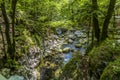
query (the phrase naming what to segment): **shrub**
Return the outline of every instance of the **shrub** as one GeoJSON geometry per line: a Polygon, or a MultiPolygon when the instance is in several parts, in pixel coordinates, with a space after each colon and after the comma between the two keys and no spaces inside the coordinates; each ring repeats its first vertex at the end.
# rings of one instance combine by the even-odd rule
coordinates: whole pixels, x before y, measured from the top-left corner
{"type": "Polygon", "coordinates": [[[109,63],[109,64],[104,70],[101,76],[100,80],[120,80],[120,75],[119,77],[120,73],[120,58],[118,59],[113,62],[109,63]]]}
{"type": "Polygon", "coordinates": [[[104,69],[108,64],[110,62],[114,61],[116,58],[117,60],[117,58],[120,54],[119,55],[120,50],[120,46],[115,46],[118,44],[114,41],[112,40],[107,40],[105,41],[98,46],[99,47],[94,47],[91,52],[88,53],[89,59],[89,73],[91,77],[96,77],[94,78],[99,79],[101,74],[102,74],[102,73],[104,69]]]}

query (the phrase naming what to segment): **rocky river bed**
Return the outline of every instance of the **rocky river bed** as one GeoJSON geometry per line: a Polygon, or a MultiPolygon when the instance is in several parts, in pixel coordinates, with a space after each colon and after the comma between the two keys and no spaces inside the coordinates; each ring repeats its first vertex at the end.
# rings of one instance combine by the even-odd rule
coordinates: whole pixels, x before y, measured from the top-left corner
{"type": "MultiPolygon", "coordinates": [[[[45,38],[44,45],[45,45],[44,54],[45,52],[44,56],[46,56],[46,57],[50,55],[52,55],[52,59],[49,60],[48,58],[47,63],[48,61],[54,63],[56,69],[58,69],[58,64],[64,64],[68,62],[72,56],[73,53],[76,52],[80,52],[83,56],[85,53],[85,51],[87,43],[87,34],[83,31],[85,30],[64,30],[60,28],[57,28],[55,32],[56,33],[53,33],[49,34],[49,36],[45,38]]],[[[37,69],[36,66],[38,66],[40,62],[42,55],[41,56],[42,52],[42,51],[39,47],[35,46],[31,46],[28,51],[28,54],[24,54],[24,55],[19,61],[22,66],[22,68],[16,73],[20,73],[18,75],[14,75],[10,77],[10,76],[8,75],[10,78],[9,80],[12,80],[11,78],[16,78],[17,79],[13,79],[15,80],[39,80],[42,74],[43,77],[44,75],[45,70],[44,72],[44,70],[38,71],[41,69],[37,69]],[[20,75],[22,76],[17,76],[20,75]]],[[[7,68],[3,69],[3,71],[4,75],[5,75],[10,72],[9,69],[5,69],[7,68]]],[[[47,67],[51,66],[51,64],[48,66],[47,67]]]]}

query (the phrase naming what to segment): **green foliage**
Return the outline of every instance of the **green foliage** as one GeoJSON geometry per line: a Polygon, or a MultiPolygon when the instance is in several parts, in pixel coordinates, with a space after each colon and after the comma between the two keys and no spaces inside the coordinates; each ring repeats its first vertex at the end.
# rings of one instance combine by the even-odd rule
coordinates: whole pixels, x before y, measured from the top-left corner
{"type": "Polygon", "coordinates": [[[120,58],[119,58],[113,62],[109,63],[109,64],[104,70],[101,76],[100,80],[120,80],[120,75],[119,77],[120,73],[120,58]]]}
{"type": "Polygon", "coordinates": [[[120,57],[119,51],[120,53],[120,46],[116,46],[117,43],[115,41],[109,40],[107,40],[105,41],[98,46],[99,47],[94,47],[90,53],[88,53],[89,59],[89,70],[90,74],[93,74],[91,75],[99,79],[100,76],[105,67],[109,64],[109,62],[113,61],[118,58],[119,55],[120,57]]]}
{"type": "Polygon", "coordinates": [[[69,29],[67,28],[72,29],[72,27],[70,26],[74,25],[74,23],[70,21],[57,21],[55,22],[49,22],[51,23],[47,25],[50,25],[52,27],[58,28],[56,27],[64,28],[69,29]]]}
{"type": "Polygon", "coordinates": [[[72,57],[68,63],[66,63],[62,71],[63,71],[61,77],[62,80],[65,79],[69,80],[70,79],[76,80],[80,80],[82,76],[82,73],[80,69],[81,67],[81,61],[82,55],[81,57],[80,53],[75,53],[73,57],[72,57]]]}

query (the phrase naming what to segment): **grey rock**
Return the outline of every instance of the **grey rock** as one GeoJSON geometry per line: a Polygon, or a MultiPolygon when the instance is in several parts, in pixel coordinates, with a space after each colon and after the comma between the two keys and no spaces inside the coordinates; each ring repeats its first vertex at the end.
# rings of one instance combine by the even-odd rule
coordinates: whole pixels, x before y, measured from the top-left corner
{"type": "Polygon", "coordinates": [[[80,31],[78,30],[77,30],[73,33],[78,37],[82,37],[80,36],[84,34],[80,31]]]}
{"type": "Polygon", "coordinates": [[[9,80],[25,80],[23,76],[14,75],[10,77],[9,80]]]}

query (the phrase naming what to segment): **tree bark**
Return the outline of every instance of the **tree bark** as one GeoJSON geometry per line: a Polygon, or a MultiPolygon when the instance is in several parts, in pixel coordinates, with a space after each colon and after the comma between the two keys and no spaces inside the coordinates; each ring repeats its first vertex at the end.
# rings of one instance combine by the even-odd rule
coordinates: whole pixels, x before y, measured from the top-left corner
{"type": "Polygon", "coordinates": [[[3,49],[6,59],[7,57],[6,51],[5,42],[4,36],[1,25],[0,28],[0,32],[2,37],[3,49]]]}
{"type": "Polygon", "coordinates": [[[117,0],[110,0],[109,6],[106,17],[105,16],[105,20],[103,24],[101,37],[101,41],[105,40],[108,36],[108,28],[111,17],[112,19],[112,14],[113,14],[116,1],[117,0]]]}
{"type": "Polygon", "coordinates": [[[7,15],[6,11],[5,4],[4,0],[2,0],[1,5],[2,14],[4,19],[5,25],[6,26],[5,29],[5,34],[7,42],[7,52],[12,55],[12,45],[10,35],[9,33],[10,29],[9,21],[7,15]]]}
{"type": "Polygon", "coordinates": [[[100,38],[100,30],[99,25],[98,16],[96,12],[98,9],[98,7],[97,0],[92,0],[92,4],[93,12],[92,16],[93,26],[95,36],[98,42],[99,42],[100,38]]]}
{"type": "Polygon", "coordinates": [[[15,58],[16,47],[15,38],[15,14],[16,8],[17,0],[12,0],[12,6],[11,4],[12,10],[12,35],[13,43],[12,41],[13,51],[13,57],[15,58]]]}

